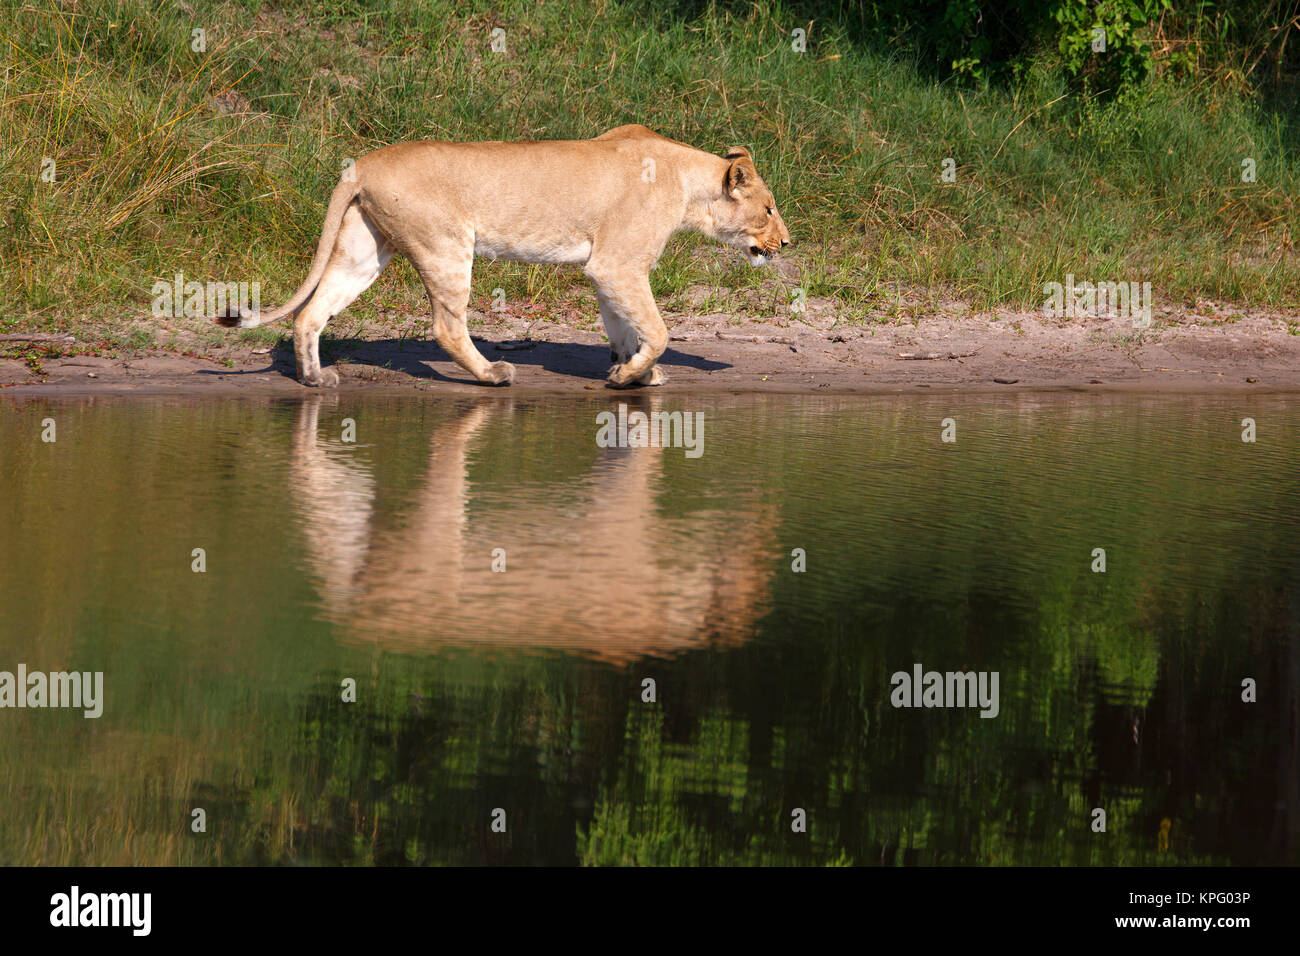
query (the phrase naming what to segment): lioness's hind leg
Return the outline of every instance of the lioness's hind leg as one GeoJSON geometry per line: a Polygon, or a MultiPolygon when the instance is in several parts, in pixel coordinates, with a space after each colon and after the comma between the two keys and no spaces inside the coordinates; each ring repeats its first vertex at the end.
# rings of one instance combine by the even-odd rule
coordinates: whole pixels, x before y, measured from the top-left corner
{"type": "Polygon", "coordinates": [[[466,314],[471,288],[470,284],[473,259],[473,242],[469,241],[455,246],[445,243],[434,249],[408,252],[422,279],[432,307],[434,335],[439,344],[457,364],[472,374],[478,381],[488,384],[511,384],[515,374],[515,367],[506,361],[488,362],[473,343],[467,328],[466,314]]]}
{"type": "Polygon", "coordinates": [[[305,386],[336,387],[339,381],[337,372],[331,368],[321,369],[319,355],[319,337],[326,323],[350,304],[374,282],[393,255],[392,245],[355,203],[345,214],[326,270],[310,299],[297,314],[294,325],[294,341],[298,378],[305,386]]]}

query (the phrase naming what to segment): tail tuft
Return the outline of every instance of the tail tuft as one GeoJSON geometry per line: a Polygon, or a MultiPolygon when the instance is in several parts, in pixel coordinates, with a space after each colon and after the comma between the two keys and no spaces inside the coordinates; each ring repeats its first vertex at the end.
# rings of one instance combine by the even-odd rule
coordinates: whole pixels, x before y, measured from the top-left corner
{"type": "Polygon", "coordinates": [[[260,316],[258,312],[246,313],[242,312],[237,306],[230,305],[220,314],[213,316],[213,321],[218,325],[229,328],[250,328],[262,324],[259,320],[260,316]]]}

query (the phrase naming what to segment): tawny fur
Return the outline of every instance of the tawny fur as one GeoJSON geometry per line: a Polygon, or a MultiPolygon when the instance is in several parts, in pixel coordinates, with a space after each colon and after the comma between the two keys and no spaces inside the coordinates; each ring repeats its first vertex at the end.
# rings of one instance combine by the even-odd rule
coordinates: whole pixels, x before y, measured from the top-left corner
{"type": "Polygon", "coordinates": [[[251,327],[295,315],[294,342],[299,381],[308,386],[337,386],[337,372],[320,368],[319,337],[324,325],[371,285],[395,253],[405,254],[421,277],[432,306],[434,336],[455,362],[483,383],[510,384],[516,371],[510,363],[488,362],[471,341],[466,322],[472,264],[476,255],[530,262],[579,264],[593,283],[615,363],[608,380],[615,387],[662,384],[667,378],[656,365],[669,339],[649,286],[649,272],[674,232],[690,229],[743,250],[753,265],[761,265],[791,240],[770,191],[758,175],[748,150],[735,146],[720,158],[635,125],[619,127],[591,140],[512,143],[410,142],[386,147],[361,157],[333,193],[309,276],[286,305],[254,316],[217,317],[222,325],[251,327]]]}

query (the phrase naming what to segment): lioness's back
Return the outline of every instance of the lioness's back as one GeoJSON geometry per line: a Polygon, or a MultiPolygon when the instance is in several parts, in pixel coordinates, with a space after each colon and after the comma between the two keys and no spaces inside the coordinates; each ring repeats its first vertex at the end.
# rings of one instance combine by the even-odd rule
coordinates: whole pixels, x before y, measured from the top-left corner
{"type": "Polygon", "coordinates": [[[386,147],[362,157],[357,163],[362,205],[380,224],[410,215],[412,205],[425,207],[431,225],[474,238],[479,255],[534,261],[582,263],[590,252],[592,239],[612,222],[642,222],[647,230],[658,231],[657,220],[674,218],[682,201],[680,186],[668,170],[677,154],[713,157],[654,134],[642,135],[631,132],[616,137],[569,141],[451,143],[439,141],[406,142],[386,147]]]}

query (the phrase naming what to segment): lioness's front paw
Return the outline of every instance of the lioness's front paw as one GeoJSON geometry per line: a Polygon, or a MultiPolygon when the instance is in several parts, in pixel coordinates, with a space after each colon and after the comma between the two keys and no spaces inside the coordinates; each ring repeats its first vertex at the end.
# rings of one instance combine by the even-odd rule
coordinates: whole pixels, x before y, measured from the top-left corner
{"type": "Polygon", "coordinates": [[[301,384],[311,387],[318,387],[333,388],[338,386],[340,381],[338,373],[332,368],[322,368],[315,377],[305,376],[300,377],[301,384]]]}
{"type": "Polygon", "coordinates": [[[515,366],[508,362],[501,361],[490,364],[484,381],[494,385],[509,385],[513,382],[515,375],[515,366]]]}
{"type": "Polygon", "coordinates": [[[640,384],[626,372],[626,365],[621,364],[612,366],[608,371],[607,376],[607,382],[610,387],[617,388],[629,388],[640,384]]]}
{"type": "Polygon", "coordinates": [[[656,386],[666,384],[668,380],[668,374],[661,367],[656,365],[646,372],[635,378],[627,371],[626,365],[615,365],[608,372],[608,383],[610,387],[623,389],[644,386],[656,386]]]}

